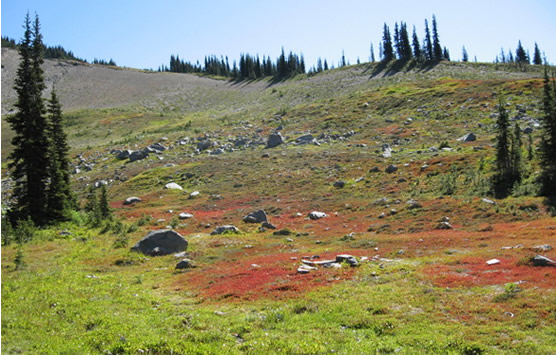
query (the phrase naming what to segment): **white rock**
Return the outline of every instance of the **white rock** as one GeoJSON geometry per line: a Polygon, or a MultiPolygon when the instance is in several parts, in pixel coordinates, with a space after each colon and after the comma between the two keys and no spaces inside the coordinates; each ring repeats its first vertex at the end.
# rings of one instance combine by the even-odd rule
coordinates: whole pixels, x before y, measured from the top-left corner
{"type": "Polygon", "coordinates": [[[188,213],[184,212],[180,213],[178,217],[180,218],[178,219],[190,219],[194,217],[193,214],[188,213]]]}
{"type": "Polygon", "coordinates": [[[493,265],[501,263],[500,262],[500,260],[496,259],[491,259],[486,262],[488,266],[489,265],[493,265]]]}
{"type": "Polygon", "coordinates": [[[170,182],[172,183],[169,183],[165,185],[165,189],[172,189],[183,190],[183,188],[181,186],[174,182],[170,182]]]}
{"type": "Polygon", "coordinates": [[[327,214],[323,212],[315,211],[308,213],[308,217],[312,220],[316,220],[327,217],[327,214]]]}

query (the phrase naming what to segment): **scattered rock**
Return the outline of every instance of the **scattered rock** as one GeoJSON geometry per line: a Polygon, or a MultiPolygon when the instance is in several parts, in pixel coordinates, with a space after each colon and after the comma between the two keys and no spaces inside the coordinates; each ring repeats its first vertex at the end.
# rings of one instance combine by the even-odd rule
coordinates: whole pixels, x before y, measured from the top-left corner
{"type": "MultiPolygon", "coordinates": [[[[280,236],[287,236],[295,234],[290,230],[288,229],[283,229],[273,232],[273,235],[280,236]]],[[[293,241],[292,239],[291,241],[293,241]]]]}
{"type": "Polygon", "coordinates": [[[540,255],[536,255],[535,257],[531,258],[531,262],[533,266],[556,266],[556,261],[554,261],[544,256],[540,255]]]}
{"type": "Polygon", "coordinates": [[[153,143],[155,144],[151,144],[148,148],[157,152],[162,152],[166,150],[167,148],[160,143],[153,143]]]}
{"type": "Polygon", "coordinates": [[[312,220],[316,220],[327,217],[327,214],[323,212],[315,211],[308,213],[308,217],[312,220]]]}
{"type": "Polygon", "coordinates": [[[374,167],[370,169],[369,172],[370,173],[377,173],[381,171],[379,167],[374,167]]]}
{"type": "Polygon", "coordinates": [[[499,264],[500,262],[500,260],[496,259],[491,259],[487,261],[486,262],[487,265],[492,265],[499,264]]]}
{"type": "Polygon", "coordinates": [[[481,201],[488,204],[494,204],[496,203],[492,200],[485,198],[484,197],[481,201]]]}
{"type": "Polygon", "coordinates": [[[238,233],[240,232],[238,228],[232,225],[222,225],[224,226],[219,226],[214,229],[212,233],[211,231],[211,235],[217,235],[227,233],[238,233]]]}
{"type": "Polygon", "coordinates": [[[259,210],[246,215],[242,220],[246,223],[258,223],[267,222],[267,216],[264,210],[259,210]]]}
{"type": "Polygon", "coordinates": [[[385,170],[386,173],[390,173],[389,174],[394,172],[398,170],[397,166],[395,165],[389,165],[385,170]]]}
{"type": "Polygon", "coordinates": [[[278,132],[279,133],[274,133],[270,134],[267,143],[267,148],[273,148],[278,146],[279,145],[283,144],[284,140],[282,135],[278,132]]]}
{"type": "Polygon", "coordinates": [[[553,249],[551,245],[546,244],[544,245],[539,245],[532,248],[530,249],[537,252],[544,252],[549,251],[553,249]]]}
{"type": "Polygon", "coordinates": [[[187,269],[193,267],[192,262],[188,259],[184,259],[177,263],[177,264],[175,268],[178,269],[187,269]]]}
{"type": "Polygon", "coordinates": [[[389,144],[383,144],[382,149],[382,155],[384,158],[388,158],[392,156],[392,149],[389,144]]]}
{"type": "Polygon", "coordinates": [[[148,157],[148,152],[144,151],[133,151],[133,152],[129,154],[129,161],[132,162],[144,159],[148,157]]]}
{"type": "Polygon", "coordinates": [[[449,222],[443,221],[437,225],[435,229],[440,230],[446,230],[453,229],[452,225],[449,222]]]}
{"type": "Polygon", "coordinates": [[[261,226],[262,227],[266,229],[269,229],[274,230],[278,228],[272,224],[268,222],[263,222],[261,226]]]}
{"type": "Polygon", "coordinates": [[[165,189],[172,189],[183,190],[183,188],[178,184],[174,182],[170,182],[172,183],[169,183],[165,185],[165,189]]]}
{"type": "Polygon", "coordinates": [[[188,213],[184,212],[183,212],[178,215],[179,220],[180,219],[190,219],[194,217],[193,214],[188,213]]]}
{"type": "Polygon", "coordinates": [[[475,141],[476,140],[476,136],[472,133],[468,133],[463,136],[457,139],[458,141],[467,142],[475,141]]]}
{"type": "Polygon", "coordinates": [[[180,234],[173,230],[164,229],[162,230],[152,231],[131,248],[131,250],[141,252],[147,255],[155,256],[158,255],[166,255],[187,250],[188,243],[180,234]]]}
{"type": "Polygon", "coordinates": [[[347,263],[352,267],[360,266],[359,265],[359,263],[355,257],[351,255],[347,254],[336,255],[336,260],[334,260],[338,263],[346,262],[347,263]]]}
{"type": "Polygon", "coordinates": [[[121,160],[128,159],[129,159],[133,151],[129,150],[124,150],[117,153],[116,158],[121,160]]]}
{"type": "Polygon", "coordinates": [[[334,182],[333,186],[337,188],[343,188],[346,184],[346,182],[341,180],[334,182]]]}
{"type": "Polygon", "coordinates": [[[411,199],[406,202],[406,203],[408,206],[407,208],[411,210],[413,209],[417,209],[422,208],[421,204],[416,201],[416,200],[411,199]]]}
{"type": "Polygon", "coordinates": [[[125,205],[130,205],[134,203],[141,202],[142,200],[138,197],[129,197],[122,203],[125,205]]]}
{"type": "Polygon", "coordinates": [[[308,135],[299,136],[301,137],[296,138],[296,143],[299,144],[307,144],[312,142],[314,138],[311,134],[306,134],[308,135]]]}
{"type": "Polygon", "coordinates": [[[200,192],[198,191],[195,191],[191,192],[189,196],[190,198],[194,198],[200,195],[200,192]]]}

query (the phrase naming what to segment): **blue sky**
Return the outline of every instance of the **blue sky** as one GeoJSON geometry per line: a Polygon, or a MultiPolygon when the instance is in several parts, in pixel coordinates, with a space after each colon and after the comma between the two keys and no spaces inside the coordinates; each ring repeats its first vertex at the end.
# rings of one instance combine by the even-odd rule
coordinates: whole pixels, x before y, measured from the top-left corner
{"type": "Polygon", "coordinates": [[[168,64],[170,55],[177,54],[182,58],[194,62],[203,59],[205,55],[228,55],[231,61],[239,58],[240,53],[269,55],[275,60],[283,46],[286,51],[302,52],[308,66],[314,65],[318,57],[326,58],[329,63],[338,63],[343,51],[352,65],[358,58],[367,62],[372,42],[378,59],[378,47],[385,21],[392,29],[395,22],[405,21],[410,31],[415,24],[420,40],[423,36],[425,18],[430,21],[433,13],[437,18],[441,44],[449,49],[452,59],[460,60],[463,46],[467,48],[471,61],[476,56],[479,61],[492,62],[502,47],[515,52],[518,40],[533,54],[534,42],[538,44],[551,63],[556,63],[556,0],[468,0],[464,1],[434,0],[411,1],[397,0],[279,0],[213,1],[165,0],[2,0],[1,5],[1,34],[19,40],[23,34],[22,23],[27,11],[38,14],[41,21],[44,40],[48,45],[61,45],[83,59],[114,59],[119,65],[137,68],[157,68],[162,64],[168,64]]]}

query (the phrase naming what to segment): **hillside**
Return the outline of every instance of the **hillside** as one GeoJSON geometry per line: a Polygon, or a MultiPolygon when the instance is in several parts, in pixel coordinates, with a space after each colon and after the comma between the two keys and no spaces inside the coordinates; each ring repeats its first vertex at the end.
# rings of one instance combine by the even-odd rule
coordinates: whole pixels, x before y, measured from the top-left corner
{"type": "MultiPolygon", "coordinates": [[[[531,130],[533,144],[538,143],[543,68],[529,67],[524,73],[509,65],[470,63],[444,63],[428,68],[407,67],[394,71],[374,63],[350,66],[272,84],[264,80],[237,83],[185,74],[157,73],[48,60],[45,66],[48,84],[55,83],[65,110],[73,167],[73,187],[83,200],[89,185],[107,184],[111,208],[120,221],[92,229],[79,217],[59,228],[42,230],[23,250],[27,268],[15,271],[16,244],[2,247],[2,345],[5,353],[60,352],[97,353],[332,353],[551,353],[556,351],[555,267],[532,266],[527,260],[538,253],[556,260],[554,248],[535,248],[556,241],[556,219],[544,200],[531,193],[539,168],[537,159],[525,160],[528,176],[509,198],[497,200],[488,195],[493,155],[493,140],[499,94],[504,95],[512,121],[531,130]],[[188,240],[187,256],[195,267],[176,270],[182,256],[144,256],[129,249],[150,231],[172,227],[188,240]],[[317,262],[347,254],[355,256],[359,267],[350,267],[350,260],[326,268],[317,262]],[[273,227],[243,221],[245,215],[263,209],[273,227]],[[141,160],[119,159],[126,150],[141,151],[150,146],[152,151],[141,160]],[[239,233],[211,234],[221,225],[236,225],[239,233]],[[269,148],[267,142],[279,132],[285,142],[269,148]],[[184,190],[164,189],[171,181],[180,185],[184,190]],[[325,218],[309,218],[312,211],[325,212],[325,218]],[[469,142],[458,139],[470,132],[477,138],[469,142]],[[125,205],[128,197],[138,197],[141,201],[125,205]],[[303,263],[317,267],[298,271],[303,263]],[[490,266],[485,262],[495,258],[500,261],[490,266]]],[[[9,84],[18,62],[14,51],[2,50],[2,114],[10,112],[14,97],[9,84]]],[[[2,125],[2,159],[9,150],[7,125],[2,125]]],[[[3,171],[3,203],[12,184],[3,171]]]]}

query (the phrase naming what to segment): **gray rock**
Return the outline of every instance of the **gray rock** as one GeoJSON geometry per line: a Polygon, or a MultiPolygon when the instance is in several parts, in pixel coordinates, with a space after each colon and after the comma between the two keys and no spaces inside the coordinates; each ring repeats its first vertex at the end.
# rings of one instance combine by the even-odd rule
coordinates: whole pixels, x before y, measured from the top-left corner
{"type": "Polygon", "coordinates": [[[278,228],[272,224],[268,222],[264,222],[261,224],[261,228],[262,227],[266,229],[276,230],[278,228]]]}
{"type": "Polygon", "coordinates": [[[446,230],[453,229],[453,228],[449,222],[443,221],[437,225],[435,229],[440,230],[446,230]]]}
{"type": "Polygon", "coordinates": [[[376,167],[375,167],[371,169],[370,168],[369,173],[376,173],[381,171],[380,168],[376,167]]]}
{"type": "Polygon", "coordinates": [[[212,146],[212,142],[209,140],[204,140],[197,143],[197,148],[199,151],[203,151],[210,148],[212,146]]]}
{"type": "Polygon", "coordinates": [[[126,205],[130,205],[134,203],[141,202],[142,200],[138,197],[127,197],[123,204],[126,205]]]}
{"type": "Polygon", "coordinates": [[[354,267],[359,266],[359,263],[355,257],[351,255],[346,254],[336,255],[336,263],[340,263],[344,262],[348,263],[351,267],[354,267]]]}
{"type": "Polygon", "coordinates": [[[417,209],[422,208],[421,204],[420,204],[415,200],[411,199],[407,201],[408,208],[407,206],[407,208],[411,210],[412,209],[417,209]]]}
{"type": "Polygon", "coordinates": [[[475,141],[476,140],[476,136],[472,133],[468,133],[463,136],[457,139],[458,141],[467,142],[475,141]]]}
{"type": "Polygon", "coordinates": [[[316,220],[327,217],[327,214],[323,212],[315,211],[313,211],[309,213],[308,216],[311,220],[316,220]]]}
{"type": "Polygon", "coordinates": [[[385,172],[389,173],[389,174],[394,172],[398,170],[397,166],[395,165],[389,165],[385,170],[385,172]]]}
{"type": "Polygon", "coordinates": [[[190,219],[194,217],[193,214],[188,213],[184,212],[183,212],[178,215],[179,220],[180,219],[190,219]]]}
{"type": "Polygon", "coordinates": [[[273,148],[278,146],[279,145],[283,144],[284,140],[282,135],[278,132],[279,133],[273,133],[269,135],[267,143],[267,148],[273,148]]]}
{"type": "Polygon", "coordinates": [[[392,153],[392,149],[389,144],[383,144],[382,149],[382,154],[384,158],[388,158],[391,157],[392,153]]]}
{"type": "Polygon", "coordinates": [[[193,267],[192,261],[188,259],[184,259],[177,263],[177,264],[175,268],[178,269],[187,269],[193,267]]]}
{"type": "Polygon", "coordinates": [[[116,158],[121,160],[128,159],[133,152],[134,151],[128,150],[122,150],[124,151],[120,151],[116,156],[116,158]]]}
{"type": "Polygon", "coordinates": [[[180,234],[173,230],[165,229],[162,230],[152,231],[131,248],[132,251],[137,251],[147,255],[157,256],[158,255],[166,255],[181,252],[187,250],[188,243],[180,234]]]}
{"type": "Polygon", "coordinates": [[[232,225],[224,225],[222,226],[218,226],[212,233],[211,231],[211,235],[217,235],[227,233],[238,233],[240,232],[238,228],[232,225]]]}
{"type": "Polygon", "coordinates": [[[333,186],[337,188],[343,188],[346,184],[346,182],[341,180],[334,182],[333,186]]]}
{"type": "Polygon", "coordinates": [[[523,129],[523,133],[526,134],[531,134],[533,132],[533,128],[531,127],[526,127],[523,129]]]}
{"type": "Polygon", "coordinates": [[[540,255],[537,255],[531,259],[531,264],[532,262],[533,266],[556,266],[556,261],[554,261],[544,256],[540,255]]]}
{"type": "Polygon", "coordinates": [[[546,244],[544,245],[539,245],[532,248],[531,249],[531,250],[539,252],[544,252],[549,251],[553,249],[551,245],[546,244]]]}
{"type": "Polygon", "coordinates": [[[129,161],[132,162],[144,159],[147,157],[148,157],[149,153],[145,151],[133,151],[129,156],[129,161]]]}
{"type": "Polygon", "coordinates": [[[296,143],[299,144],[307,144],[312,142],[314,138],[311,134],[306,134],[308,135],[299,136],[301,137],[296,138],[296,143]]]}
{"type": "Polygon", "coordinates": [[[153,143],[155,144],[151,144],[148,148],[149,148],[158,152],[162,152],[166,150],[167,148],[163,145],[160,143],[153,143]]]}
{"type": "Polygon", "coordinates": [[[484,197],[481,201],[488,204],[495,204],[495,202],[489,199],[485,198],[484,197]]]}
{"type": "Polygon", "coordinates": [[[258,223],[267,222],[267,216],[264,210],[259,210],[246,215],[242,220],[246,223],[258,223]]]}
{"type": "Polygon", "coordinates": [[[165,185],[165,189],[172,189],[183,190],[183,188],[178,184],[174,182],[170,182],[172,183],[169,183],[165,185]]]}

